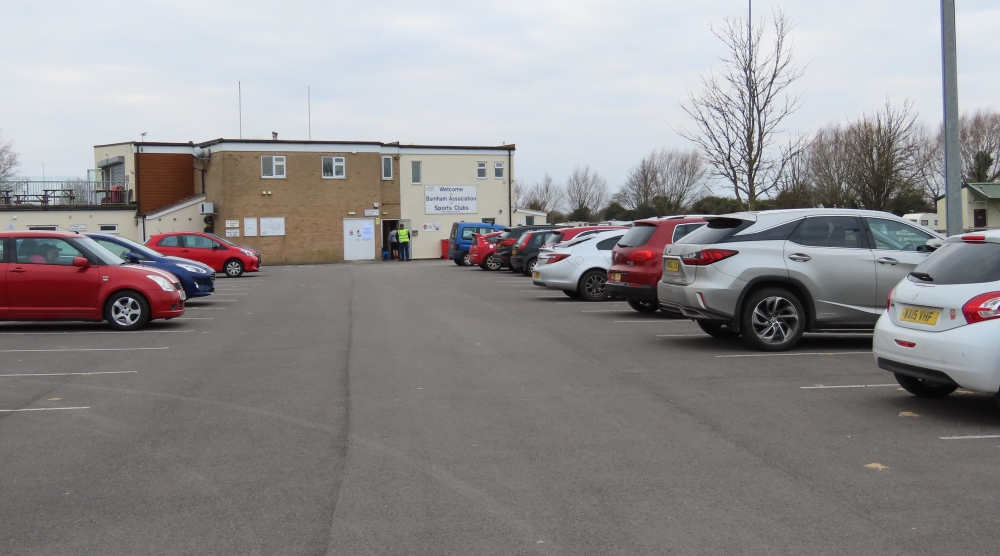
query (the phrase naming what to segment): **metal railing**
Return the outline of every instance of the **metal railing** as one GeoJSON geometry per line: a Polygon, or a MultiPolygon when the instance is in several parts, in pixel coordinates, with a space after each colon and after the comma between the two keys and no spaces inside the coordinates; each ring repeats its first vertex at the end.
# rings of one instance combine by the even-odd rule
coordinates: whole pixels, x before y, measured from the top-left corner
{"type": "Polygon", "coordinates": [[[127,183],[108,181],[87,181],[83,180],[49,181],[7,180],[0,182],[0,206],[8,208],[26,208],[54,206],[104,206],[108,205],[127,206],[135,203],[133,190],[127,183]]]}

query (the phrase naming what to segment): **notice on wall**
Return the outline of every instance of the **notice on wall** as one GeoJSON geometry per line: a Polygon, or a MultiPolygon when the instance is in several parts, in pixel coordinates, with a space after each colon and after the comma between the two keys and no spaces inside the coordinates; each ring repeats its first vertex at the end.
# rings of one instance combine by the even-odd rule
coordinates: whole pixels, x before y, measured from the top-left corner
{"type": "Polygon", "coordinates": [[[361,241],[370,241],[374,239],[374,223],[367,221],[361,222],[361,241]]]}
{"type": "Polygon", "coordinates": [[[462,186],[425,186],[425,214],[446,214],[477,213],[477,186],[469,185],[462,186]]]}
{"type": "Polygon", "coordinates": [[[256,237],[258,234],[257,217],[253,217],[251,218],[244,218],[244,237],[256,237]]]}
{"type": "Polygon", "coordinates": [[[82,232],[86,231],[87,227],[86,224],[71,224],[69,227],[69,231],[74,232],[82,232]]]}
{"type": "Polygon", "coordinates": [[[364,214],[364,215],[369,217],[378,216],[380,212],[376,209],[365,209],[364,214]]]}
{"type": "Polygon", "coordinates": [[[285,217],[260,217],[260,234],[262,237],[269,236],[285,236],[285,217]]]}
{"type": "Polygon", "coordinates": [[[238,228],[234,229],[228,229],[228,227],[225,231],[226,233],[226,237],[239,237],[239,230],[238,228]]]}
{"type": "Polygon", "coordinates": [[[228,228],[238,228],[240,227],[239,220],[226,220],[225,223],[225,227],[228,228]]]}

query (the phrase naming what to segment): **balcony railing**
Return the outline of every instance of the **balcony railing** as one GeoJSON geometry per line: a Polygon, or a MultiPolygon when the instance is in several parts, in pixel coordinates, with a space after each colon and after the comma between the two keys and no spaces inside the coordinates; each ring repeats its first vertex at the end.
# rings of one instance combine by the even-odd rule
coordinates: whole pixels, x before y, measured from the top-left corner
{"type": "Polygon", "coordinates": [[[74,206],[128,206],[135,203],[133,190],[126,183],[107,181],[88,181],[80,180],[58,181],[43,181],[9,180],[0,182],[0,207],[9,208],[61,207],[74,206]]]}

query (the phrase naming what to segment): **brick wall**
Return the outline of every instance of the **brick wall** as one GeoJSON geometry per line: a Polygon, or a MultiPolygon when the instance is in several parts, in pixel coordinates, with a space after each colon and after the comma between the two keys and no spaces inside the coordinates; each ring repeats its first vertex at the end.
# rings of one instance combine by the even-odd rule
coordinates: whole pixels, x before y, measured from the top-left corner
{"type": "Polygon", "coordinates": [[[143,214],[188,198],[195,194],[194,185],[194,158],[189,154],[136,153],[138,201],[138,213],[143,214]]]}

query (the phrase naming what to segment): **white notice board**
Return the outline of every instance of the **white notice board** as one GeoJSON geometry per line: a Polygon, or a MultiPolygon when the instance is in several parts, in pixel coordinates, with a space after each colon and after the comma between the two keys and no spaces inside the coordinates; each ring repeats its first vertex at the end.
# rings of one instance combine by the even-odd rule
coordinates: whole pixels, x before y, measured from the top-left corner
{"type": "Polygon", "coordinates": [[[285,217],[260,217],[260,236],[285,236],[285,217]]]}
{"type": "Polygon", "coordinates": [[[237,220],[228,220],[228,218],[225,222],[225,227],[228,228],[239,228],[239,221],[237,220]]]}
{"type": "Polygon", "coordinates": [[[238,228],[236,229],[226,229],[225,234],[226,232],[226,237],[239,237],[239,230],[238,228]]]}
{"type": "Polygon", "coordinates": [[[244,237],[256,237],[258,234],[257,217],[253,217],[251,218],[244,218],[244,237]]]}

